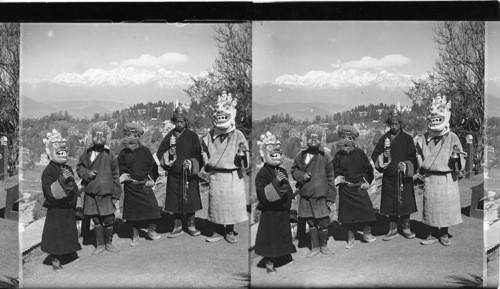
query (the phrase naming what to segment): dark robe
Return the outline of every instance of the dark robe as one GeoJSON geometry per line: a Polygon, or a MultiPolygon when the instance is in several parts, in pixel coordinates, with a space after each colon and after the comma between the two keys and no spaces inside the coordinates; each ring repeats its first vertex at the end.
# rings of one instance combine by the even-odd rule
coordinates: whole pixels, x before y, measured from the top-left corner
{"type": "Polygon", "coordinates": [[[90,147],[84,151],[80,157],[77,167],[77,173],[82,179],[82,184],[85,188],[84,205],[84,215],[99,215],[104,216],[114,214],[115,209],[111,199],[120,199],[122,189],[120,184],[119,177],[120,176],[118,163],[113,152],[106,148],[97,155],[92,163],[90,160],[94,147],[90,147]],[[89,173],[94,169],[97,173],[95,178],[89,180],[89,173]]]}
{"type": "MultiPolygon", "coordinates": [[[[383,173],[380,212],[386,215],[409,215],[417,211],[413,182],[413,176],[415,168],[417,168],[416,148],[412,136],[401,130],[391,141],[391,161],[386,169],[377,168],[378,171],[383,173]],[[404,162],[407,168],[406,173],[402,179],[403,186],[402,197],[402,206],[398,201],[398,194],[399,188],[397,184],[398,166],[399,162],[404,162]]],[[[391,134],[388,132],[381,137],[373,151],[372,156],[374,164],[377,160],[379,155],[384,152],[384,142],[387,137],[391,138],[391,134]]]]}
{"type": "MultiPolygon", "coordinates": [[[[265,257],[278,257],[287,255],[296,251],[293,242],[289,217],[289,212],[293,196],[293,192],[288,181],[278,184],[275,175],[275,168],[266,164],[258,171],[255,181],[257,195],[259,202],[258,209],[262,211],[260,219],[254,248],[256,254],[265,257]]],[[[288,174],[285,169],[279,167],[279,171],[286,175],[288,174]]]]}
{"type": "MultiPolygon", "coordinates": [[[[202,160],[201,153],[201,146],[197,134],[185,128],[182,133],[176,138],[176,152],[177,158],[172,165],[163,167],[168,173],[166,191],[165,210],[169,212],[178,213],[190,213],[198,211],[202,208],[199,188],[198,183],[198,174],[202,160]],[[187,176],[188,188],[185,190],[185,180],[183,183],[183,164],[185,160],[191,160],[192,168],[187,176]],[[183,189],[187,195],[187,202],[183,198],[183,189]]],[[[161,143],[157,153],[158,160],[161,160],[163,156],[170,148],[170,137],[175,133],[172,129],[165,137],[161,143]]]]}
{"type": "Polygon", "coordinates": [[[42,184],[42,188],[45,199],[43,206],[47,208],[47,212],[42,235],[41,250],[44,252],[55,255],[60,255],[72,253],[82,249],[78,241],[78,233],[75,216],[75,207],[79,191],[74,179],[66,181],[62,175],[62,169],[66,168],[73,173],[71,167],[50,162],[44,170],[41,178],[42,184]],[[56,186],[61,189],[60,191],[66,196],[56,199],[56,186]]]}
{"type": "Polygon", "coordinates": [[[294,163],[291,169],[291,173],[293,177],[297,182],[296,186],[299,188],[300,199],[299,204],[298,216],[302,218],[323,218],[329,216],[331,213],[326,201],[335,202],[336,194],[334,183],[335,176],[330,157],[322,150],[319,150],[311,159],[306,166],[305,159],[307,150],[298,153],[300,154],[295,158],[294,163]],[[304,175],[311,172],[311,178],[308,182],[304,181],[304,175]]]}
{"type": "Polygon", "coordinates": [[[357,185],[350,186],[343,184],[339,186],[339,202],[338,206],[339,210],[338,217],[339,222],[346,223],[367,222],[376,220],[374,208],[367,190],[361,189],[360,184],[364,182],[363,177],[369,184],[374,180],[373,168],[370,163],[368,158],[363,150],[356,147],[348,154],[344,151],[340,150],[336,153],[333,159],[333,164],[335,176],[344,176],[346,181],[357,185]]]}
{"type": "Polygon", "coordinates": [[[158,176],[158,167],[151,153],[147,147],[140,145],[139,149],[132,151],[127,148],[123,149],[119,154],[118,159],[120,174],[128,173],[131,179],[142,182],[138,184],[134,184],[131,182],[124,182],[124,193],[123,218],[127,220],[147,220],[156,219],[161,217],[159,206],[152,188],[146,187],[145,182],[149,179],[156,180],[158,176]]]}

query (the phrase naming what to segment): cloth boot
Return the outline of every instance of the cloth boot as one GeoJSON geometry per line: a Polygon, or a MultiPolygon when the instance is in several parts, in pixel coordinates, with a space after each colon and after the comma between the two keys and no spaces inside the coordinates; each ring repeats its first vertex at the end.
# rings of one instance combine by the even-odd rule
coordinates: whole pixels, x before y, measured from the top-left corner
{"type": "Polygon", "coordinates": [[[168,234],[167,237],[170,238],[174,238],[179,236],[184,233],[184,232],[182,228],[182,217],[176,215],[176,217],[174,223],[175,224],[174,227],[173,231],[168,234]]]}
{"type": "Polygon", "coordinates": [[[132,247],[137,245],[139,241],[140,234],[139,233],[139,229],[136,224],[133,224],[132,231],[132,240],[130,245],[132,246],[132,247]]]}
{"type": "Polygon", "coordinates": [[[451,241],[448,232],[448,227],[444,227],[440,229],[440,234],[439,241],[442,245],[446,246],[450,246],[451,245],[451,241]]]}
{"type": "Polygon", "coordinates": [[[53,268],[54,271],[59,272],[63,270],[63,268],[60,264],[59,256],[55,255],[51,255],[51,260],[53,268]]]}
{"type": "Polygon", "coordinates": [[[223,239],[224,239],[225,231],[225,226],[221,224],[215,224],[215,229],[214,233],[210,236],[206,238],[206,241],[211,243],[219,241],[223,239]]]}
{"type": "Polygon", "coordinates": [[[309,229],[309,233],[311,241],[311,250],[307,255],[306,257],[309,258],[314,256],[320,253],[319,242],[319,235],[318,228],[316,227],[312,227],[309,229]]]}
{"type": "Polygon", "coordinates": [[[371,227],[367,225],[366,224],[363,228],[363,241],[367,243],[370,243],[375,241],[376,239],[371,233],[371,227]]]}
{"type": "Polygon", "coordinates": [[[113,235],[113,226],[109,226],[104,228],[104,233],[105,249],[110,252],[118,252],[118,249],[112,245],[113,235]]]}
{"type": "Polygon", "coordinates": [[[276,271],[275,266],[272,260],[271,259],[267,259],[265,263],[266,267],[266,271],[267,273],[273,275],[271,274],[276,274],[276,271]]]}
{"type": "Polygon", "coordinates": [[[391,220],[390,223],[389,230],[387,234],[382,238],[384,241],[388,241],[393,239],[394,238],[398,236],[398,226],[397,221],[391,220]]]}
{"type": "Polygon", "coordinates": [[[408,239],[412,239],[416,237],[416,235],[411,231],[410,226],[411,222],[410,220],[410,216],[406,215],[408,216],[402,216],[401,218],[401,222],[402,226],[403,236],[408,239]]]}
{"type": "Polygon", "coordinates": [[[420,243],[423,245],[430,245],[435,243],[438,241],[437,237],[439,234],[439,229],[436,227],[431,227],[430,233],[428,234],[427,238],[422,240],[420,243]]]}
{"type": "MultiPolygon", "coordinates": [[[[148,226],[148,238],[152,240],[156,240],[160,238],[161,238],[161,234],[160,236],[156,231],[156,224],[152,223],[151,222],[148,226]]],[[[182,229],[182,224],[181,227],[182,229]]]]}
{"type": "Polygon", "coordinates": [[[320,252],[328,255],[334,253],[327,247],[328,239],[328,229],[323,229],[319,231],[319,236],[320,252]]]}
{"type": "Polygon", "coordinates": [[[186,220],[188,229],[188,233],[192,236],[198,236],[202,233],[200,231],[196,229],[195,222],[195,214],[193,213],[188,213],[190,214],[186,214],[186,220]]]}
{"type": "Polygon", "coordinates": [[[105,250],[104,239],[104,230],[102,225],[100,224],[98,224],[94,226],[94,231],[96,238],[96,247],[94,251],[93,250],[92,255],[96,255],[104,251],[105,250]]]}

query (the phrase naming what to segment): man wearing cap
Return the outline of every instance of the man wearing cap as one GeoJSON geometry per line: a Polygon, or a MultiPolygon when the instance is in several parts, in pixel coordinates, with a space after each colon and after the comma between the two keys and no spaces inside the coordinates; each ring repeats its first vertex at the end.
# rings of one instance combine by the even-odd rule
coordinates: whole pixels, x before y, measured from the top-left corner
{"type": "Polygon", "coordinates": [[[374,209],[370,198],[368,192],[370,185],[374,178],[373,169],[367,156],[362,149],[355,146],[355,141],[359,134],[357,130],[351,125],[343,125],[338,128],[339,140],[337,144],[338,150],[333,159],[333,164],[335,175],[335,185],[338,186],[339,194],[339,206],[338,221],[347,227],[348,231],[347,249],[352,248],[355,240],[353,230],[354,232],[358,224],[363,225],[363,242],[370,243],[376,240],[372,235],[370,223],[376,220],[374,209]]]}
{"type": "Polygon", "coordinates": [[[122,142],[125,147],[118,155],[118,160],[120,175],[120,182],[124,184],[124,193],[123,216],[128,222],[132,223],[132,239],[131,246],[137,245],[139,241],[139,231],[143,223],[148,223],[148,235],[149,239],[155,240],[161,237],[156,231],[156,223],[161,216],[160,211],[153,189],[156,180],[158,176],[158,167],[149,149],[141,144],[140,137],[144,132],[142,128],[138,124],[132,123],[127,123],[124,128],[125,139],[122,142]]]}
{"type": "Polygon", "coordinates": [[[112,245],[113,233],[113,227],[115,218],[114,214],[116,210],[115,204],[120,198],[122,190],[120,184],[118,163],[113,152],[105,144],[111,139],[111,130],[105,123],[100,122],[92,125],[90,132],[92,136],[93,145],[84,151],[80,157],[77,167],[77,173],[81,177],[85,192],[84,199],[83,213],[92,218],[94,225],[94,230],[96,238],[96,248],[92,254],[96,255],[106,250],[110,252],[117,252],[118,250],[112,245]]]}
{"type": "Polygon", "coordinates": [[[326,139],[326,132],[320,125],[310,125],[306,129],[303,135],[303,143],[307,143],[307,149],[301,151],[295,159],[291,169],[291,173],[296,182],[300,197],[298,209],[298,217],[306,221],[309,226],[309,233],[311,241],[311,250],[306,257],[313,257],[319,253],[328,254],[332,254],[332,251],[327,247],[330,219],[331,208],[335,201],[336,197],[336,193],[334,183],[334,172],[330,156],[326,154],[320,143],[326,139]]]}
{"type": "Polygon", "coordinates": [[[390,226],[388,233],[382,240],[388,241],[398,236],[398,219],[401,218],[401,224],[403,236],[409,239],[415,238],[415,234],[410,231],[410,215],[418,210],[417,209],[413,184],[413,176],[417,165],[416,150],[413,138],[402,129],[402,113],[395,109],[395,110],[389,113],[386,123],[391,129],[381,137],[373,151],[372,158],[376,169],[383,174],[382,185],[380,211],[381,213],[389,216],[390,226]]]}
{"type": "Polygon", "coordinates": [[[197,134],[188,129],[187,116],[187,107],[180,105],[175,108],[173,115],[172,120],[176,127],[168,133],[160,144],[157,154],[160,164],[168,173],[166,192],[165,211],[174,213],[175,221],[175,225],[173,231],[166,235],[170,238],[175,238],[183,233],[182,223],[184,216],[187,224],[188,233],[192,236],[200,236],[200,231],[195,228],[195,212],[202,208],[199,188],[198,183],[198,174],[202,160],[201,153],[201,145],[197,134]]]}

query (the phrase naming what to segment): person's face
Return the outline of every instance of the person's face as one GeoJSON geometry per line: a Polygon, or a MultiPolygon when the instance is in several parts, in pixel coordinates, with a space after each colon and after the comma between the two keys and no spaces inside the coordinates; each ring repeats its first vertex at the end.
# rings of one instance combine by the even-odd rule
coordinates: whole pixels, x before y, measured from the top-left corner
{"type": "Polygon", "coordinates": [[[396,134],[400,131],[401,127],[401,124],[398,122],[392,121],[391,123],[390,121],[389,128],[390,126],[390,131],[392,134],[396,134]]]}
{"type": "Polygon", "coordinates": [[[139,136],[138,132],[134,131],[127,131],[125,135],[127,138],[132,139],[138,139],[139,137],[139,136]]]}
{"type": "Polygon", "coordinates": [[[175,122],[175,129],[180,132],[181,131],[185,129],[186,127],[186,120],[183,118],[178,118],[175,122]]]}
{"type": "Polygon", "coordinates": [[[341,140],[348,141],[354,141],[354,137],[350,134],[343,134],[340,138],[341,140]]]}
{"type": "Polygon", "coordinates": [[[104,145],[104,144],[106,140],[106,136],[107,136],[104,132],[100,131],[97,131],[93,133],[92,138],[94,144],[99,145],[104,145]]]}
{"type": "Polygon", "coordinates": [[[321,143],[321,139],[318,134],[313,133],[308,136],[307,141],[309,147],[319,147],[320,143],[321,143]]]}

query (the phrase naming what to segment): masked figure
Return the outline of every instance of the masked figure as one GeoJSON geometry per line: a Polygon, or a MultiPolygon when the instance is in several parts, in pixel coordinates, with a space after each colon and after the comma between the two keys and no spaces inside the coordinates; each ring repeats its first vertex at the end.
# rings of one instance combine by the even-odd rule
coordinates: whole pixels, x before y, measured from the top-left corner
{"type": "Polygon", "coordinates": [[[275,266],[286,264],[292,261],[291,255],[295,250],[292,240],[291,228],[289,220],[289,212],[291,205],[293,194],[288,178],[288,174],[284,168],[280,167],[282,159],[281,143],[276,137],[269,132],[260,136],[260,140],[256,143],[259,147],[260,153],[264,161],[264,165],[259,171],[256,176],[255,183],[257,194],[259,200],[258,209],[262,211],[261,215],[254,248],[256,254],[260,255],[266,258],[266,262],[267,272],[271,274],[276,273],[275,266]]]}
{"type": "Polygon", "coordinates": [[[124,128],[125,137],[123,141],[124,149],[118,154],[118,159],[120,178],[120,182],[124,184],[124,193],[123,218],[132,224],[132,239],[131,246],[137,245],[139,241],[139,231],[142,225],[148,223],[148,238],[152,240],[158,239],[161,237],[156,231],[156,223],[161,217],[160,211],[156,197],[152,189],[158,176],[158,167],[149,149],[141,144],[140,137],[144,132],[142,128],[138,125],[133,123],[127,123],[124,128]]]}
{"type": "Polygon", "coordinates": [[[198,175],[202,159],[200,142],[197,134],[187,128],[187,108],[183,106],[179,106],[175,108],[172,120],[176,127],[168,133],[161,143],[157,153],[157,156],[162,166],[168,173],[166,193],[165,210],[174,213],[175,219],[175,225],[173,231],[167,235],[170,238],[174,238],[183,233],[182,223],[184,215],[187,223],[188,233],[193,236],[199,236],[201,232],[195,228],[195,212],[202,208],[199,188],[198,183],[198,175]]]}
{"type": "Polygon", "coordinates": [[[421,141],[417,143],[417,152],[422,162],[420,169],[420,173],[424,180],[423,213],[423,222],[431,227],[431,231],[427,238],[420,243],[425,245],[432,244],[439,240],[441,244],[446,246],[451,245],[450,235],[448,233],[448,227],[462,223],[460,197],[458,183],[458,178],[459,172],[465,165],[466,153],[463,151],[462,146],[457,135],[450,131],[451,101],[447,101],[446,96],[441,97],[439,94],[432,101],[429,110],[428,120],[429,122],[428,130],[421,141]]]}
{"type": "Polygon", "coordinates": [[[208,216],[208,220],[216,224],[215,231],[212,236],[205,239],[209,242],[215,242],[225,238],[229,243],[233,243],[237,242],[234,230],[234,224],[248,220],[246,205],[246,199],[242,169],[248,169],[250,164],[249,160],[248,143],[243,133],[237,129],[235,121],[237,100],[232,98],[231,94],[224,93],[219,96],[215,105],[214,120],[214,128],[202,138],[202,155],[204,159],[205,169],[210,175],[210,186],[208,216]]]}
{"type": "Polygon", "coordinates": [[[380,211],[381,213],[389,216],[390,224],[389,231],[383,240],[388,241],[398,236],[398,218],[400,215],[403,235],[409,239],[414,238],[415,234],[410,231],[410,215],[418,210],[417,209],[413,184],[413,175],[418,165],[416,155],[415,145],[412,137],[402,130],[402,116],[399,111],[395,110],[389,114],[386,123],[391,129],[381,137],[373,151],[372,158],[376,169],[383,174],[380,211]]]}
{"type": "Polygon", "coordinates": [[[81,249],[78,239],[78,233],[76,224],[75,211],[76,203],[79,192],[78,188],[75,182],[73,171],[66,163],[68,159],[68,150],[66,146],[66,141],[57,130],[53,129],[52,132],[47,133],[47,138],[44,138],[45,150],[49,158],[50,162],[44,170],[41,177],[43,193],[45,198],[43,206],[47,208],[47,212],[42,235],[41,250],[51,255],[52,264],[55,271],[61,271],[60,256],[75,253],[81,249]]]}
{"type": "Polygon", "coordinates": [[[324,254],[332,254],[332,251],[327,247],[331,208],[335,201],[336,197],[336,193],[334,185],[334,172],[330,156],[326,154],[320,144],[326,139],[326,133],[324,129],[318,125],[312,125],[307,127],[304,133],[303,142],[307,142],[307,149],[301,151],[295,159],[291,169],[291,173],[296,182],[296,186],[299,190],[300,197],[298,208],[298,217],[304,220],[308,223],[311,242],[311,250],[306,257],[312,257],[316,255],[320,252],[324,254]]]}
{"type": "Polygon", "coordinates": [[[337,144],[338,150],[333,159],[333,165],[335,173],[335,185],[338,186],[339,194],[339,206],[338,221],[348,228],[348,238],[346,248],[351,248],[354,244],[354,232],[358,224],[363,225],[363,242],[370,243],[376,240],[371,233],[371,222],[376,221],[373,205],[369,196],[368,191],[370,185],[374,178],[373,168],[366,154],[359,148],[355,146],[355,141],[359,134],[353,126],[349,125],[343,125],[338,128],[339,140],[337,144]]]}
{"type": "Polygon", "coordinates": [[[119,178],[119,167],[114,153],[106,145],[109,141],[111,137],[111,129],[104,123],[96,123],[92,125],[90,133],[92,137],[93,145],[84,151],[80,157],[77,167],[77,172],[81,179],[85,190],[83,213],[92,218],[94,225],[94,230],[96,238],[96,248],[92,254],[94,255],[104,251],[115,252],[119,251],[112,245],[113,233],[113,228],[115,217],[115,204],[120,198],[122,191],[119,178]]]}

